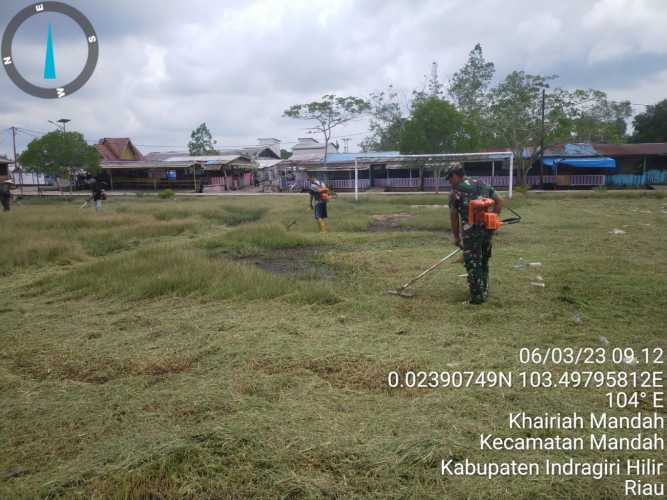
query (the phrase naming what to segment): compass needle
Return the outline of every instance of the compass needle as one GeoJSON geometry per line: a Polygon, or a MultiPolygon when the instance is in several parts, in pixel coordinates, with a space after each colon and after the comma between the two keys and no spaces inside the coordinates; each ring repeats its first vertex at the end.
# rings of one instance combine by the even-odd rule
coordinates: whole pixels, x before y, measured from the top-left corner
{"type": "Polygon", "coordinates": [[[56,79],[56,73],[54,55],[53,47],[52,30],[51,24],[49,22],[48,29],[46,52],[44,71],[44,79],[56,79]]]}

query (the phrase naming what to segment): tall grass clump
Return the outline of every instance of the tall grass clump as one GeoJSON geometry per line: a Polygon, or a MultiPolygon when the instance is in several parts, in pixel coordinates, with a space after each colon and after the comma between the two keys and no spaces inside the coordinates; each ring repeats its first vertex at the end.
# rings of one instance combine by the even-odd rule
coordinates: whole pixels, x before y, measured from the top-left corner
{"type": "Polygon", "coordinates": [[[9,238],[0,238],[0,276],[12,274],[19,268],[23,268],[31,266],[43,266],[51,264],[67,264],[85,258],[85,254],[77,242],[58,238],[46,237],[36,232],[28,232],[9,238]]]}
{"type": "Polygon", "coordinates": [[[251,224],[232,230],[214,238],[203,241],[201,245],[208,253],[213,255],[221,253],[225,253],[240,256],[254,255],[269,250],[280,250],[291,249],[313,245],[314,241],[301,234],[287,231],[284,227],[278,224],[251,224]]]}
{"type": "Polygon", "coordinates": [[[198,210],[196,214],[200,216],[205,220],[218,224],[222,224],[228,226],[236,226],[247,223],[259,221],[267,211],[267,208],[257,207],[248,207],[222,206],[221,208],[198,210]]]}
{"type": "Polygon", "coordinates": [[[103,256],[113,252],[130,249],[136,246],[145,240],[154,239],[165,237],[172,237],[180,235],[192,227],[186,222],[178,222],[152,223],[141,223],[125,227],[116,228],[112,231],[108,230],[104,231],[96,230],[83,230],[76,235],[88,253],[93,256],[103,256]]]}
{"type": "Polygon", "coordinates": [[[235,226],[246,223],[258,221],[265,213],[267,209],[259,207],[255,208],[249,207],[239,207],[229,206],[223,208],[223,211],[221,219],[224,224],[230,226],[235,226]]]}
{"type": "Polygon", "coordinates": [[[134,253],[102,258],[93,263],[85,264],[62,275],[46,277],[35,285],[45,291],[62,291],[75,297],[86,296],[105,298],[115,297],[124,300],[152,299],[166,297],[200,296],[215,299],[264,300],[283,297],[302,303],[318,303],[329,304],[338,301],[333,294],[318,291],[315,285],[297,282],[291,279],[270,274],[251,265],[241,264],[228,261],[223,258],[208,258],[196,249],[164,246],[139,249],[134,253]]]}

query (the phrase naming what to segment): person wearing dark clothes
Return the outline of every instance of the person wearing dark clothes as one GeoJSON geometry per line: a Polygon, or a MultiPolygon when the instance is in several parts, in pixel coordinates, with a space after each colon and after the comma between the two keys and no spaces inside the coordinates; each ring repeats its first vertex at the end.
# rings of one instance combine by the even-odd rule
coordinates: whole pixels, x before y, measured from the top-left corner
{"type": "Polygon", "coordinates": [[[492,241],[493,231],[486,228],[483,224],[479,225],[473,220],[469,220],[469,206],[472,200],[487,198],[493,201],[493,211],[498,215],[502,208],[502,199],[493,187],[478,180],[467,177],[464,170],[460,164],[456,163],[449,168],[446,176],[452,187],[449,203],[451,224],[455,245],[462,248],[464,261],[467,272],[470,293],[469,304],[481,304],[485,302],[488,296],[489,280],[489,263],[492,253],[492,241]]]}
{"type": "Polygon", "coordinates": [[[94,202],[96,211],[102,211],[102,200],[106,198],[102,189],[101,183],[93,177],[88,178],[88,183],[91,190],[91,197],[94,202]]]}
{"type": "Polygon", "coordinates": [[[0,184],[0,202],[2,205],[4,211],[10,211],[10,205],[12,197],[12,194],[10,190],[12,184],[11,181],[6,181],[0,184]]]}

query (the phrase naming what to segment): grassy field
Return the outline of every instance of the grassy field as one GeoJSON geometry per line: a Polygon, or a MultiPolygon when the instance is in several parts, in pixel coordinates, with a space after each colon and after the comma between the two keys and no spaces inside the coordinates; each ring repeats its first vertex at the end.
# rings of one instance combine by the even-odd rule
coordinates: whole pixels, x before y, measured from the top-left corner
{"type": "MultiPolygon", "coordinates": [[[[447,264],[420,282],[412,300],[386,295],[383,290],[399,285],[451,250],[446,195],[371,197],[356,203],[343,196],[330,204],[330,234],[318,234],[305,197],[112,198],[101,215],[67,200],[25,200],[10,213],[0,215],[0,498],[536,498],[618,498],[623,479],[513,478],[449,478],[439,475],[441,459],[478,460],[545,459],[546,452],[492,453],[479,451],[479,433],[522,434],[507,430],[507,413],[521,409],[531,413],[605,410],[604,390],[387,389],[389,370],[518,370],[519,347],[596,346],[601,335],[613,346],[666,346],[665,325],[667,318],[667,197],[662,193],[517,194],[513,203],[525,221],[502,229],[495,240],[490,300],[485,306],[466,306],[465,270],[460,263],[447,264]],[[519,270],[513,266],[520,258],[543,265],[519,270]],[[539,274],[546,287],[531,286],[539,274]]],[[[579,452],[578,460],[601,458],[590,452],[579,452]]],[[[553,460],[567,458],[563,452],[551,452],[553,460]]],[[[608,451],[603,458],[628,456],[608,451]]]]}

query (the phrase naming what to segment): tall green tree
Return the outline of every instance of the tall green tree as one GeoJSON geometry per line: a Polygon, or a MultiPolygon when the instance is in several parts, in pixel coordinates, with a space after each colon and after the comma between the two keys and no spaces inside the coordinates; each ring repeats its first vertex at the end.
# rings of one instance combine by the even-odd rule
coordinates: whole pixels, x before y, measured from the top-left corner
{"type": "Polygon", "coordinates": [[[369,101],[371,118],[369,124],[369,128],[370,134],[360,144],[363,151],[375,151],[400,150],[400,135],[406,119],[399,101],[399,95],[390,84],[386,91],[371,92],[369,101]]]}
{"type": "MultiPolygon", "coordinates": [[[[494,146],[502,145],[509,148],[513,151],[520,182],[525,183],[528,171],[534,159],[524,160],[523,155],[525,149],[540,143],[541,135],[541,101],[542,91],[549,87],[548,82],[556,78],[556,76],[544,76],[528,74],[522,71],[514,71],[490,91],[486,120],[490,127],[490,138],[494,146]]],[[[550,139],[562,129],[567,117],[563,109],[565,96],[560,93],[553,93],[546,99],[545,114],[545,144],[549,143],[550,139]]]]}
{"type": "Polygon", "coordinates": [[[634,132],[632,138],[632,142],[667,142],[667,98],[654,105],[648,106],[645,112],[638,114],[633,121],[634,132]]]}
{"type": "MultiPolygon", "coordinates": [[[[450,103],[437,97],[432,97],[425,99],[420,99],[413,104],[412,113],[402,129],[400,136],[400,151],[405,154],[455,153],[475,150],[478,146],[479,133],[474,124],[468,120],[450,103]]],[[[439,180],[441,167],[437,164],[434,168],[435,177],[439,180]]],[[[423,184],[423,173],[425,165],[420,165],[420,177],[423,184]]],[[[436,182],[436,191],[440,183],[436,182]]]]}
{"type": "Polygon", "coordinates": [[[619,143],[626,139],[627,121],[632,114],[632,108],[629,101],[609,101],[605,92],[593,89],[578,89],[571,91],[556,89],[563,97],[563,108],[570,123],[563,122],[563,126],[569,129],[569,139],[573,142],[606,143],[619,143]]]}
{"type": "Polygon", "coordinates": [[[216,154],[215,146],[216,142],[213,138],[212,135],[205,122],[204,122],[191,132],[190,139],[188,145],[189,153],[194,156],[211,155],[216,154]]]}
{"type": "Polygon", "coordinates": [[[346,97],[341,97],[331,94],[323,95],[320,100],[304,104],[296,104],[284,111],[284,116],[296,119],[310,121],[315,123],[311,130],[322,134],[324,141],[324,152],[322,163],[326,164],[328,153],[328,146],[330,142],[333,130],[337,127],[348,122],[366,112],[370,109],[370,104],[364,99],[350,96],[346,97]]]}
{"type": "Polygon", "coordinates": [[[620,142],[625,136],[625,122],[631,112],[630,103],[609,101],[605,93],[594,89],[574,90],[551,88],[549,82],[555,80],[557,76],[530,75],[522,71],[514,71],[489,92],[489,103],[485,120],[491,132],[492,145],[508,146],[514,153],[520,182],[525,183],[528,171],[539,155],[540,151],[538,147],[532,147],[540,144],[542,131],[541,120],[542,90],[545,90],[545,110],[544,141],[545,147],[551,144],[562,142],[620,142]],[[526,151],[532,152],[529,157],[523,158],[526,151]]]}
{"type": "Polygon", "coordinates": [[[74,169],[82,169],[92,174],[98,173],[100,166],[100,156],[95,147],[87,144],[82,134],[74,132],[53,131],[30,142],[25,150],[19,156],[18,161],[26,171],[62,178],[71,174],[74,169]]]}
{"type": "Polygon", "coordinates": [[[415,103],[411,116],[406,122],[400,135],[400,152],[407,154],[451,153],[469,151],[477,147],[477,131],[471,123],[466,121],[462,114],[458,112],[452,104],[436,97],[432,97],[415,103]]]}
{"type": "Polygon", "coordinates": [[[471,51],[466,62],[462,68],[453,75],[449,83],[448,92],[457,109],[470,118],[477,118],[487,103],[487,93],[495,72],[495,67],[493,62],[489,62],[484,58],[482,46],[478,43],[471,51]]]}

